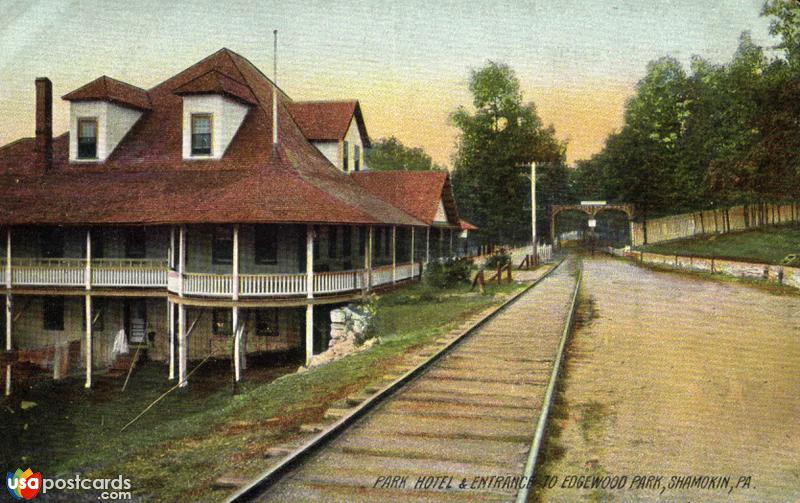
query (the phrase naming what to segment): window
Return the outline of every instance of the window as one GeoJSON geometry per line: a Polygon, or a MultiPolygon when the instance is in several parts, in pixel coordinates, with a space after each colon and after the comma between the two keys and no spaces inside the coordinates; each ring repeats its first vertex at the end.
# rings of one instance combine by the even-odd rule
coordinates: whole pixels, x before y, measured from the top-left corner
{"type": "Polygon", "coordinates": [[[64,301],[63,297],[46,297],[43,301],[43,329],[53,331],[64,331],[64,301]]]}
{"type": "Polygon", "coordinates": [[[354,145],[354,171],[358,172],[359,170],[360,172],[360,163],[361,159],[360,157],[361,153],[361,149],[358,145],[354,145]]]}
{"type": "Polygon", "coordinates": [[[379,226],[375,231],[373,247],[374,249],[373,255],[377,257],[381,256],[381,252],[383,249],[382,243],[383,235],[383,228],[379,226]]]}
{"type": "Polygon", "coordinates": [[[278,238],[277,227],[273,225],[256,226],[255,237],[255,262],[258,264],[277,264],[278,260],[278,238]]]}
{"type": "Polygon", "coordinates": [[[213,335],[223,335],[227,336],[233,334],[232,325],[232,313],[231,309],[217,308],[212,310],[212,331],[213,335]]]}
{"type": "Polygon", "coordinates": [[[349,142],[344,140],[343,145],[343,171],[347,172],[349,168],[349,142]]]}
{"type": "Polygon", "coordinates": [[[352,227],[346,226],[342,228],[342,256],[349,258],[352,254],[352,227]]]}
{"type": "Polygon", "coordinates": [[[211,155],[212,151],[212,114],[191,114],[191,154],[199,156],[204,155],[211,155]]]}
{"type": "Polygon", "coordinates": [[[78,159],[97,159],[97,144],[98,126],[97,119],[91,118],[78,119],[78,159]]]}
{"type": "MultiPolygon", "coordinates": [[[[97,258],[99,259],[104,258],[104,246],[105,236],[104,232],[102,228],[95,228],[91,230],[91,252],[92,258],[97,258]]],[[[82,246],[83,255],[85,256],[85,241],[84,239],[82,246]]]]}
{"type": "Polygon", "coordinates": [[[386,238],[384,243],[385,245],[385,256],[390,256],[391,254],[392,236],[390,228],[386,228],[385,232],[385,236],[386,238]]]}
{"type": "Polygon", "coordinates": [[[366,227],[359,227],[359,256],[362,257],[365,255],[366,250],[366,246],[368,231],[366,227]]]}
{"type": "Polygon", "coordinates": [[[256,311],[255,330],[257,336],[276,337],[280,336],[278,313],[278,309],[260,309],[256,311]]]}
{"type": "Polygon", "coordinates": [[[228,226],[215,226],[213,231],[212,252],[212,264],[232,264],[233,254],[233,243],[232,228],[228,226]]]}
{"type": "Polygon", "coordinates": [[[328,226],[328,258],[337,258],[337,248],[338,228],[335,226],[328,226]]]}
{"type": "Polygon", "coordinates": [[[64,256],[64,232],[62,228],[56,227],[42,229],[39,235],[40,241],[40,249],[41,253],[44,258],[60,258],[64,256]]]}
{"type": "Polygon", "coordinates": [[[146,257],[146,233],[144,227],[131,227],[126,230],[125,241],[125,254],[126,258],[133,258],[140,259],[146,257]]]}

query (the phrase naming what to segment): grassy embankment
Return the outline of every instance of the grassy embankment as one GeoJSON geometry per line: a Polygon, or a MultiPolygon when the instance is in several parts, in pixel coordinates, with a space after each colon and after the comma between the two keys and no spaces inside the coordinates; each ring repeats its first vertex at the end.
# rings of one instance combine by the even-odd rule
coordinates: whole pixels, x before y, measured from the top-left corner
{"type": "Polygon", "coordinates": [[[760,229],[720,235],[715,235],[643,246],[642,250],[655,253],[703,256],[773,264],[779,264],[789,254],[800,254],[800,228],[786,226],[782,227],[760,229]]]}
{"type": "Polygon", "coordinates": [[[4,467],[31,467],[49,476],[79,472],[91,477],[115,477],[121,474],[131,479],[135,493],[154,501],[221,500],[230,492],[213,487],[219,476],[253,477],[272,463],[262,455],[271,447],[289,444],[301,439],[300,424],[320,422],[329,406],[377,381],[417,350],[458,326],[465,318],[499,303],[522,285],[487,286],[487,296],[469,292],[469,286],[434,292],[419,284],[386,294],[378,299],[378,322],[381,342],[370,349],[307,372],[292,374],[297,367],[293,360],[272,359],[268,366],[252,362],[237,395],[232,394],[230,361],[211,361],[191,377],[188,389],[172,393],[122,434],[119,429],[173,384],[166,380],[163,364],[148,363],[134,374],[125,393],[120,392],[122,381],[99,377],[94,390],[84,391],[81,378],[71,378],[58,383],[46,382],[1,404],[0,419],[3,429],[0,451],[4,467]],[[23,411],[20,400],[35,402],[36,406],[23,411]]]}

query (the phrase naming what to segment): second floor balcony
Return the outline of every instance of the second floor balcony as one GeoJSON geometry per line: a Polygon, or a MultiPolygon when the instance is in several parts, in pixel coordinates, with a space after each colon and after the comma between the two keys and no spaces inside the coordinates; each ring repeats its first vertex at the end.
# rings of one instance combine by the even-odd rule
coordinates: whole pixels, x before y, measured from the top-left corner
{"type": "MultiPolygon", "coordinates": [[[[132,243],[118,244],[126,235],[117,229],[94,230],[93,234],[73,228],[60,237],[56,253],[81,255],[85,258],[36,256],[36,239],[32,237],[37,230],[16,233],[16,243],[0,262],[0,283],[11,289],[61,288],[66,289],[152,289],[190,297],[231,298],[281,298],[331,295],[362,291],[417,277],[421,274],[422,262],[411,262],[411,258],[424,259],[424,253],[411,253],[410,229],[391,231],[388,227],[374,233],[371,244],[362,243],[362,236],[369,240],[369,234],[358,227],[341,226],[335,231],[314,228],[311,241],[306,240],[308,227],[300,225],[282,226],[267,233],[274,243],[261,250],[257,246],[265,246],[256,226],[243,227],[236,232],[236,265],[234,269],[233,244],[218,226],[192,226],[182,231],[167,227],[138,231],[132,236],[142,242],[138,250],[145,258],[110,257],[91,257],[92,249],[120,255],[134,247],[132,243]],[[307,259],[312,261],[312,272],[306,268],[307,259]],[[181,242],[185,248],[181,265],[181,242]],[[396,238],[401,232],[406,234],[401,241],[396,238]],[[227,254],[225,249],[229,244],[232,248],[227,254]]],[[[53,255],[53,249],[41,248],[53,255]]]]}

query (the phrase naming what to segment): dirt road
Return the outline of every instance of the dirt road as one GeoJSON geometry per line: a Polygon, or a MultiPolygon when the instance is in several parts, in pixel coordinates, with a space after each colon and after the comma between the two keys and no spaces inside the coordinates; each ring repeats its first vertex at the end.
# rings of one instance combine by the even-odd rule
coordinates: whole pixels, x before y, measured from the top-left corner
{"type": "Polygon", "coordinates": [[[563,457],[548,467],[548,473],[556,478],[555,488],[544,491],[543,501],[800,501],[800,296],[778,295],[749,286],[705,280],[685,275],[650,271],[616,259],[598,258],[584,260],[582,324],[575,332],[567,362],[564,398],[569,418],[558,421],[563,430],[555,442],[565,449],[563,457]],[[625,490],[562,488],[578,482],[569,475],[628,476],[625,490]],[[650,475],[655,478],[638,480],[644,487],[630,489],[635,475],[650,475]],[[735,486],[745,484],[749,475],[749,489],[735,486]]]}

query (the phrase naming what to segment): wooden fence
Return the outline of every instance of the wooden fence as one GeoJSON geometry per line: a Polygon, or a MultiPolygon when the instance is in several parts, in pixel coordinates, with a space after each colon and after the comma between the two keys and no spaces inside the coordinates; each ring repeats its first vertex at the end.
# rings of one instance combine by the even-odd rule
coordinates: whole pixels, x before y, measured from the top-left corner
{"type": "MultiPolygon", "coordinates": [[[[791,203],[789,204],[773,204],[738,206],[675,215],[647,220],[646,224],[647,244],[651,244],[690,237],[698,235],[733,232],[770,225],[777,225],[800,221],[800,204],[791,203]]],[[[631,222],[631,246],[639,246],[645,244],[645,225],[641,222],[631,222]]]]}

